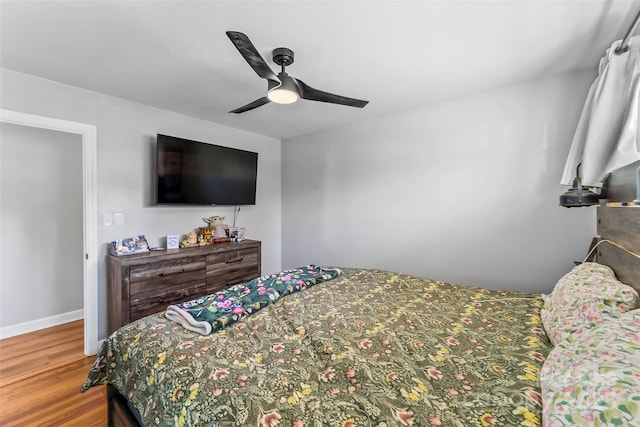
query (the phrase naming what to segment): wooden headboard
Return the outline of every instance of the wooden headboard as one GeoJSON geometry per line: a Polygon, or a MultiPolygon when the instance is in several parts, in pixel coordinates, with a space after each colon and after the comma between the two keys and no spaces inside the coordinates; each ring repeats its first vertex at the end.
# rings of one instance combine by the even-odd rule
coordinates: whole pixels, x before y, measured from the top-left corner
{"type": "Polygon", "coordinates": [[[609,240],[616,244],[604,243],[599,244],[597,251],[597,262],[611,267],[620,281],[633,287],[640,292],[640,206],[635,207],[629,206],[612,207],[608,206],[599,206],[597,214],[597,228],[598,234],[602,240],[609,240]]]}
{"type": "Polygon", "coordinates": [[[640,165],[640,160],[614,171],[607,177],[601,198],[601,205],[597,209],[597,230],[600,240],[608,240],[614,242],[613,244],[603,242],[598,245],[597,256],[597,261],[612,268],[620,281],[632,286],[640,292],[640,206],[631,203],[637,196],[637,172],[640,165]]]}

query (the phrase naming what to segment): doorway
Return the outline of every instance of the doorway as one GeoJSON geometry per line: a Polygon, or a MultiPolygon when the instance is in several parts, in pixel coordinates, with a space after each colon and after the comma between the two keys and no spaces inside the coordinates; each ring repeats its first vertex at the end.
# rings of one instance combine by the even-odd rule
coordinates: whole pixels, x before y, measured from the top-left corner
{"type": "MultiPolygon", "coordinates": [[[[83,253],[78,254],[84,259],[82,272],[83,284],[84,344],[84,351],[86,355],[96,354],[98,349],[98,312],[97,289],[97,258],[98,254],[97,239],[97,203],[96,158],[97,134],[95,126],[22,113],[8,110],[0,110],[0,122],[49,130],[68,133],[80,136],[82,149],[81,157],[82,167],[82,239],[83,253]]],[[[38,233],[39,237],[46,238],[46,233],[38,233]]]]}

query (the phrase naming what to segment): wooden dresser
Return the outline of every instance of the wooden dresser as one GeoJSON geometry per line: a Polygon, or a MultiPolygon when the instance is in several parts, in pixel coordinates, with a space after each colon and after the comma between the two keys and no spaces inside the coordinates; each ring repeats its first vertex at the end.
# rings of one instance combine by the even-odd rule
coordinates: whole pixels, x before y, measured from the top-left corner
{"type": "Polygon", "coordinates": [[[183,302],[224,289],[230,286],[250,280],[261,275],[261,241],[245,240],[240,242],[221,243],[199,247],[159,251],[144,254],[115,257],[108,256],[109,283],[108,298],[108,318],[110,334],[123,325],[151,314],[166,310],[168,305],[183,302]]]}

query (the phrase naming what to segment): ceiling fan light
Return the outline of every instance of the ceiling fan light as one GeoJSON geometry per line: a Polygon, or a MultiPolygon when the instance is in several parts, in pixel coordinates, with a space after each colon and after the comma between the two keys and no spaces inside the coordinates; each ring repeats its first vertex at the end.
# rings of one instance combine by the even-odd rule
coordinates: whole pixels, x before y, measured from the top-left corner
{"type": "Polygon", "coordinates": [[[280,87],[278,87],[268,92],[267,97],[270,101],[275,103],[282,104],[290,104],[296,102],[299,98],[299,94],[295,91],[280,87]]]}
{"type": "Polygon", "coordinates": [[[290,104],[295,102],[299,99],[299,95],[296,84],[292,78],[286,73],[283,71],[277,75],[281,84],[270,89],[267,94],[267,98],[272,102],[280,104],[290,104]]]}

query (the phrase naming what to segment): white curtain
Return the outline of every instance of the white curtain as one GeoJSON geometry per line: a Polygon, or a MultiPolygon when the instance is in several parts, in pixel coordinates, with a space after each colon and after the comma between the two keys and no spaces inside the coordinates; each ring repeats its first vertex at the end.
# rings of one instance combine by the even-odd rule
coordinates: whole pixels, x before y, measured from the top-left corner
{"type": "Polygon", "coordinates": [[[571,185],[575,176],[578,164],[582,164],[580,169],[583,185],[588,186],[601,187],[608,173],[640,159],[640,140],[638,136],[640,100],[640,36],[634,36],[629,41],[629,50],[618,55],[614,50],[622,44],[620,40],[614,42],[600,62],[598,75],[590,89],[578,123],[561,181],[565,185],[571,185]]]}

